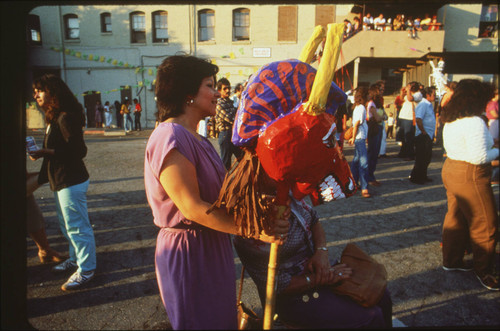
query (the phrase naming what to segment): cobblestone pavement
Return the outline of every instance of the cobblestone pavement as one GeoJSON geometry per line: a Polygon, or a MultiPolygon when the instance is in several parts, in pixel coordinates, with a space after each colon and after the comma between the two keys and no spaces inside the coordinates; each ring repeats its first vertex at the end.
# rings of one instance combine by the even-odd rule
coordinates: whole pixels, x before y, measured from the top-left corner
{"type": "MultiPolygon", "coordinates": [[[[144,150],[151,130],[130,133],[125,136],[106,136],[101,133],[89,130],[86,135],[88,154],[85,161],[90,173],[90,186],[88,192],[89,215],[95,232],[98,265],[95,280],[86,288],[75,292],[65,293],[59,288],[69,275],[57,275],[50,272],[51,265],[42,265],[38,262],[36,245],[27,239],[27,301],[29,322],[37,329],[115,329],[168,329],[170,325],[160,299],[154,272],[154,255],[157,230],[154,225],[144,190],[143,174],[144,150]]],[[[410,183],[407,179],[413,164],[394,157],[399,149],[394,140],[389,140],[387,148],[388,158],[380,158],[376,174],[382,185],[373,189],[373,198],[365,199],[359,195],[317,207],[325,230],[331,259],[338,258],[346,243],[354,242],[387,267],[389,280],[388,287],[392,295],[395,325],[411,327],[498,327],[500,323],[500,293],[489,291],[482,287],[472,272],[446,272],[442,270],[440,243],[441,224],[446,211],[446,196],[440,174],[443,161],[441,148],[435,147],[429,173],[434,182],[423,186],[410,183]]],[[[34,193],[45,217],[48,237],[52,247],[67,254],[67,242],[59,232],[52,193],[47,184],[34,193]]],[[[251,280],[246,278],[242,300],[258,312],[262,313],[256,290],[251,280]]],[[[27,159],[27,171],[38,171],[41,162],[27,159]]],[[[28,131],[41,145],[43,131],[28,131]]],[[[239,280],[241,264],[235,253],[236,272],[235,279],[239,280]]],[[[351,161],[353,148],[346,145],[346,158],[351,161]]],[[[499,190],[497,186],[494,190],[498,202],[499,190]]],[[[216,140],[211,140],[217,148],[216,140]]]]}

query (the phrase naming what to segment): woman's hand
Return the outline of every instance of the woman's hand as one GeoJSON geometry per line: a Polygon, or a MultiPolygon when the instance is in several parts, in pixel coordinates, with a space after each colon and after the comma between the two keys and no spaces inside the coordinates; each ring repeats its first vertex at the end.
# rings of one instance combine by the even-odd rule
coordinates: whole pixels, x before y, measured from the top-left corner
{"type": "Polygon", "coordinates": [[[313,274],[314,279],[314,283],[316,286],[321,285],[328,284],[331,278],[330,265],[328,257],[328,252],[323,250],[317,250],[308,262],[306,268],[309,272],[313,274]]]}
{"type": "Polygon", "coordinates": [[[333,285],[345,279],[347,279],[351,277],[352,273],[352,269],[345,264],[337,264],[335,265],[330,267],[329,272],[330,270],[328,285],[333,285]]]}
{"type": "Polygon", "coordinates": [[[283,244],[285,240],[289,230],[289,218],[291,214],[291,210],[289,206],[289,200],[286,206],[279,206],[273,205],[271,213],[274,215],[273,223],[273,236],[263,232],[259,235],[259,240],[269,243],[274,243],[283,244]],[[280,213],[280,209],[282,209],[281,215],[280,213]]]}
{"type": "Polygon", "coordinates": [[[352,138],[348,140],[349,145],[353,145],[354,143],[354,138],[352,138]]]}

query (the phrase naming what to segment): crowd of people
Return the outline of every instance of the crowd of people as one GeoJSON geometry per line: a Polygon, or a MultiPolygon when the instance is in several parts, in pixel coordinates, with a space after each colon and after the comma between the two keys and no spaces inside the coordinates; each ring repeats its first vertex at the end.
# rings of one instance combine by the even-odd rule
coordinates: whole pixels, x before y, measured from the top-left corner
{"type": "MultiPolygon", "coordinates": [[[[155,255],[155,269],[161,297],[173,329],[237,329],[237,318],[233,245],[256,285],[263,303],[270,243],[281,244],[279,275],[277,285],[276,309],[281,319],[301,328],[338,328],[371,327],[386,328],[392,326],[392,302],[388,290],[374,307],[364,307],[345,297],[335,294],[329,289],[352,275],[351,266],[329,261],[325,233],[315,211],[306,203],[290,195],[283,214],[275,206],[269,209],[273,222],[271,232],[263,231],[256,240],[241,237],[232,216],[223,208],[213,208],[234,154],[237,161],[241,152],[231,141],[232,125],[245,84],[238,84],[232,99],[230,82],[225,78],[215,81],[218,66],[193,56],[177,55],[166,58],[158,68],[155,94],[158,108],[158,124],[147,142],[144,164],[145,191],[158,232],[155,255]],[[220,157],[211,143],[200,131],[199,123],[213,118],[221,151],[220,157]],[[310,302],[303,300],[305,295],[315,297],[310,302]]],[[[474,271],[481,284],[490,290],[498,290],[498,275],[495,269],[495,247],[497,243],[498,219],[492,188],[492,162],[498,159],[498,90],[494,91],[491,84],[466,79],[446,86],[449,92],[436,102],[436,90],[413,81],[403,88],[395,101],[396,115],[386,112],[384,100],[385,81],[379,81],[369,86],[358,87],[354,92],[354,104],[343,105],[337,112],[338,144],[343,149],[343,133],[347,128],[347,120],[352,117],[353,136],[347,142],[355,147],[350,170],[364,198],[372,197],[369,186],[381,186],[375,175],[379,157],[386,157],[385,140],[393,137],[401,142],[399,157],[415,163],[408,180],[421,186],[433,180],[427,176],[433,144],[441,139],[447,154],[442,171],[443,182],[447,193],[448,211],[442,225],[443,269],[447,271],[474,271]],[[463,260],[466,243],[472,245],[473,265],[466,265],[463,260]],[[443,138],[435,138],[439,131],[443,138]]],[[[29,153],[32,159],[44,158],[42,167],[36,177],[36,187],[48,182],[54,194],[61,231],[69,242],[69,258],[64,258],[43,242],[38,248],[41,262],[61,262],[52,268],[56,272],[75,271],[62,286],[63,291],[79,289],[93,278],[96,267],[95,240],[88,218],[86,196],[90,178],[83,161],[87,151],[82,131],[84,121],[82,107],[62,80],[53,75],[45,75],[33,83],[34,97],[45,113],[47,129],[42,149],[29,153]]],[[[131,126],[131,112],[140,124],[141,106],[136,98],[134,111],[127,98],[120,107],[126,132],[131,126]]],[[[276,195],[276,182],[267,180],[268,190],[276,195]]],[[[37,226],[29,233],[42,232],[43,224],[37,226]]],[[[103,109],[112,109],[107,101],[103,109]]]]}
{"type": "Polygon", "coordinates": [[[371,30],[376,31],[408,31],[408,37],[412,38],[416,38],[419,31],[437,31],[442,29],[443,24],[437,21],[437,15],[433,15],[425,14],[423,18],[415,16],[406,16],[403,14],[398,14],[393,18],[385,18],[383,13],[378,13],[380,14],[374,18],[368,11],[362,18],[361,15],[353,17],[352,22],[347,19],[343,20],[345,25],[344,40],[349,38],[361,31],[367,31],[371,30]]]}
{"type": "MultiPolygon", "coordinates": [[[[133,98],[134,105],[132,106],[128,97],[125,97],[123,105],[117,100],[112,104],[108,101],[105,102],[104,107],[101,102],[97,99],[94,111],[94,116],[95,128],[112,128],[113,116],[113,111],[115,111],[116,117],[116,127],[124,129],[126,133],[131,132],[132,130],[138,131],[142,130],[141,122],[142,106],[137,98],[133,98]],[[134,119],[132,121],[132,114],[134,115],[134,119]]],[[[90,124],[87,118],[87,126],[90,124]]]]}

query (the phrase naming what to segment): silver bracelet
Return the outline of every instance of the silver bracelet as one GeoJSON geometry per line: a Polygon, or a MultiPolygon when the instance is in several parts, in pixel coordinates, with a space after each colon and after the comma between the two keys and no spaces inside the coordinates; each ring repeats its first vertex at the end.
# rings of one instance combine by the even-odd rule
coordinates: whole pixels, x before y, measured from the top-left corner
{"type": "Polygon", "coordinates": [[[305,275],[305,277],[308,287],[311,287],[312,282],[311,281],[310,277],[307,275],[305,275]]]}
{"type": "Polygon", "coordinates": [[[316,250],[319,250],[328,251],[328,248],[325,246],[321,246],[323,247],[317,247],[316,250]]]}

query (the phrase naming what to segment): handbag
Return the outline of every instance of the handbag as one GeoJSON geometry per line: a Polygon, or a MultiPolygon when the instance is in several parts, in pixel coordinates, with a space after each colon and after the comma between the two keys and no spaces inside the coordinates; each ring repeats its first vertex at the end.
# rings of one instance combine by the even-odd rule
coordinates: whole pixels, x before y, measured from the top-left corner
{"type": "Polygon", "coordinates": [[[340,262],[345,264],[352,269],[352,273],[351,277],[343,280],[332,287],[333,292],[339,295],[343,295],[348,296],[363,307],[371,307],[377,304],[384,294],[387,284],[387,272],[384,266],[365,253],[363,250],[353,243],[348,243],[342,253],[340,262]]]}
{"type": "Polygon", "coordinates": [[[347,129],[344,133],[344,140],[350,140],[352,138],[353,134],[353,127],[351,127],[347,129]]]}
{"type": "Polygon", "coordinates": [[[251,330],[262,329],[263,325],[263,320],[250,308],[245,305],[241,300],[244,278],[244,273],[245,269],[243,265],[242,269],[237,302],[237,309],[238,313],[237,317],[238,323],[238,330],[251,330]]]}

